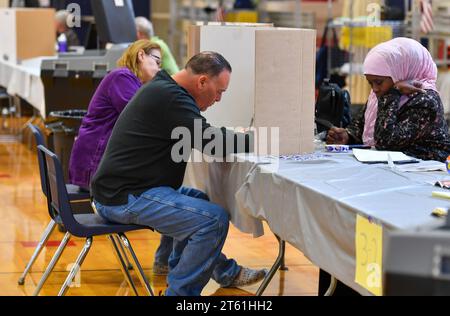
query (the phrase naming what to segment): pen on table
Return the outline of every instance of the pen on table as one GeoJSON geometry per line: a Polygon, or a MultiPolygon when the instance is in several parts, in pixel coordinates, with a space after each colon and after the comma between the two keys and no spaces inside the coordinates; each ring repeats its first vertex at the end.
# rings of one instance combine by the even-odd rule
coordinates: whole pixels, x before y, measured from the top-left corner
{"type": "Polygon", "coordinates": [[[355,149],[353,148],[362,149],[371,149],[371,146],[370,145],[360,144],[352,144],[347,146],[349,146],[349,149],[355,149]]]}
{"type": "MultiPolygon", "coordinates": [[[[395,161],[392,163],[399,165],[408,164],[417,163],[421,162],[418,160],[405,160],[401,161],[395,161]]],[[[386,164],[389,162],[385,161],[368,161],[363,163],[370,164],[378,164],[383,163],[381,164],[386,164]]]]}
{"type": "Polygon", "coordinates": [[[415,159],[411,160],[406,160],[398,161],[394,161],[394,164],[402,165],[403,164],[408,164],[417,163],[421,162],[418,160],[414,160],[415,159]]]}

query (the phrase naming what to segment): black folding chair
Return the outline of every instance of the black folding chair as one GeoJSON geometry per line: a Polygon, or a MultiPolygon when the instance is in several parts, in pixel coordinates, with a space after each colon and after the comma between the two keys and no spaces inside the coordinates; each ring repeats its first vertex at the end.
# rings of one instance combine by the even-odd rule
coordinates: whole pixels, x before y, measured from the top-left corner
{"type": "MultiPolygon", "coordinates": [[[[23,285],[26,277],[40,253],[46,244],[51,234],[57,225],[62,225],[61,219],[57,215],[55,216],[47,199],[48,210],[50,217],[50,221],[33,253],[22,274],[18,281],[19,285],[23,285]]],[[[69,200],[73,202],[85,201],[90,199],[90,193],[83,190],[78,186],[66,184],[69,200]]],[[[46,197],[48,196],[47,189],[47,182],[44,170],[44,161],[41,154],[40,156],[38,152],[39,173],[40,171],[41,188],[43,193],[46,197]]],[[[29,122],[28,126],[35,138],[37,146],[45,146],[44,138],[39,128],[29,122]]],[[[91,208],[90,212],[92,212],[91,208]]]]}
{"type": "MultiPolygon", "coordinates": [[[[107,235],[112,245],[114,251],[119,261],[122,272],[133,291],[138,295],[135,285],[130,275],[120,250],[115,240],[114,236],[118,236],[118,243],[122,242],[125,247],[129,252],[138,271],[138,275],[142,284],[148,293],[153,296],[153,292],[149,282],[125,233],[127,232],[152,228],[138,225],[127,225],[112,223],[105,220],[96,214],[73,214],[66,185],[64,181],[63,172],[60,162],[57,156],[49,150],[40,144],[37,151],[42,155],[45,162],[44,169],[47,181],[47,185],[48,199],[55,216],[59,216],[67,231],[64,239],[69,239],[71,235],[82,238],[86,238],[86,242],[77,259],[59,292],[57,296],[64,296],[80,268],[92,245],[94,236],[107,235]]],[[[62,250],[59,251],[61,247],[66,247],[61,244],[51,261],[56,263],[62,250]]],[[[43,277],[47,276],[47,270],[43,277]]]]}

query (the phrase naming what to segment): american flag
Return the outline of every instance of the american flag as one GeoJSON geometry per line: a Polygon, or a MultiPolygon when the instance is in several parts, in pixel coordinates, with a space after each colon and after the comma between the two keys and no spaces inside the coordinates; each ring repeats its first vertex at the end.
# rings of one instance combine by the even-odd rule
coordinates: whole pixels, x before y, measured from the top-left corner
{"type": "Polygon", "coordinates": [[[215,16],[215,22],[224,22],[225,20],[225,10],[223,6],[224,5],[219,5],[219,7],[217,9],[215,16]]]}
{"type": "Polygon", "coordinates": [[[426,34],[430,32],[434,29],[433,18],[433,12],[432,7],[431,0],[420,0],[421,18],[420,26],[423,33],[426,34]]]}

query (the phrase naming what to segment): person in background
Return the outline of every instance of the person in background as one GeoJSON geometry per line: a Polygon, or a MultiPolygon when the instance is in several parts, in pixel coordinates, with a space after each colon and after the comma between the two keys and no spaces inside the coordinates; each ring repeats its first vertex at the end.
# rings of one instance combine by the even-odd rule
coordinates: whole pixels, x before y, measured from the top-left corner
{"type": "Polygon", "coordinates": [[[156,43],[161,47],[162,53],[162,69],[166,70],[170,75],[174,75],[175,73],[179,72],[179,68],[167,44],[161,39],[154,34],[153,24],[145,17],[136,17],[135,21],[137,30],[137,35],[138,39],[148,39],[156,43]]]}
{"type": "Polygon", "coordinates": [[[436,87],[437,73],[437,68],[429,52],[417,41],[407,38],[396,38],[387,42],[379,44],[370,51],[364,62],[364,73],[372,89],[367,103],[361,112],[346,129],[334,127],[329,130],[326,143],[333,144],[355,144],[362,143],[366,145],[374,146],[379,150],[401,151],[408,155],[425,160],[445,161],[450,153],[450,138],[447,124],[444,118],[443,105],[436,87]]]}
{"type": "Polygon", "coordinates": [[[221,251],[227,235],[229,224],[229,213],[220,206],[209,201],[206,194],[197,190],[182,187],[187,162],[193,147],[207,155],[226,157],[229,153],[250,152],[252,140],[250,134],[233,133],[225,128],[213,128],[201,114],[216,102],[220,101],[229,84],[232,70],[230,65],[223,56],[214,52],[202,52],[191,58],[183,70],[171,77],[162,69],[151,82],[142,87],[120,116],[115,126],[103,158],[91,184],[95,207],[98,214],[108,221],[126,224],[136,224],[151,227],[163,234],[173,238],[173,248],[169,261],[168,287],[165,295],[199,296],[211,277],[223,287],[246,286],[262,280],[267,273],[265,269],[255,270],[239,266],[234,259],[228,259],[221,251]],[[211,147],[211,136],[224,139],[219,145],[211,147]],[[186,135],[177,137],[173,134],[182,129],[186,135]],[[179,141],[184,144],[180,152],[179,141]]]}
{"type": "Polygon", "coordinates": [[[109,73],[102,81],[96,91],[89,105],[87,115],[83,118],[79,133],[72,150],[69,165],[69,182],[89,190],[90,182],[97,169],[104,152],[113,128],[119,116],[130,100],[141,86],[151,80],[160,69],[161,57],[161,49],[158,45],[147,40],[141,40],[132,44],[123,54],[117,63],[118,67],[109,73]]]}
{"type": "Polygon", "coordinates": [[[63,34],[64,34],[66,39],[67,45],[67,47],[74,46],[79,46],[80,42],[78,37],[74,30],[68,27],[67,21],[72,19],[72,14],[65,10],[61,10],[56,12],[55,17],[55,24],[57,35],[58,39],[62,33],[63,34]]]}
{"type": "Polygon", "coordinates": [[[10,7],[22,7],[33,8],[37,8],[41,7],[40,1],[38,0],[13,0],[11,1],[10,2],[10,7]]]}

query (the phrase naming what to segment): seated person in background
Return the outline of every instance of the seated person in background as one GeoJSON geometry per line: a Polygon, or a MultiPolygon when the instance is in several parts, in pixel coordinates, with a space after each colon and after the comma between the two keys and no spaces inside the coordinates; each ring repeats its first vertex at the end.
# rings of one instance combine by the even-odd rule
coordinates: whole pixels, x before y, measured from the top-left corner
{"type": "Polygon", "coordinates": [[[10,3],[10,7],[22,7],[33,8],[37,8],[41,7],[40,2],[39,0],[11,0],[10,3]]]}
{"type": "Polygon", "coordinates": [[[92,177],[95,173],[102,157],[113,128],[120,114],[133,96],[142,85],[152,79],[160,69],[161,50],[158,45],[147,40],[141,40],[132,44],[123,54],[117,63],[118,67],[109,73],[102,81],[96,91],[89,105],[87,115],[83,118],[79,133],[72,150],[69,165],[69,182],[83,188],[88,189],[92,177]]]}
{"type": "Polygon", "coordinates": [[[71,20],[71,15],[72,14],[65,10],[61,10],[56,12],[55,17],[55,24],[58,38],[61,34],[65,34],[67,42],[67,47],[74,46],[79,46],[80,42],[77,35],[74,30],[68,27],[67,20],[71,20]]]}
{"type": "Polygon", "coordinates": [[[114,128],[103,158],[91,184],[96,209],[99,215],[110,221],[126,224],[131,223],[151,227],[163,234],[173,238],[173,248],[169,260],[168,288],[165,295],[199,296],[211,277],[223,287],[232,287],[250,285],[264,278],[266,270],[253,270],[239,266],[234,260],[226,258],[221,252],[227,235],[229,224],[229,213],[220,206],[210,202],[203,192],[182,187],[187,161],[193,148],[210,155],[223,157],[232,152],[250,152],[250,135],[231,132],[224,128],[212,128],[200,113],[220,100],[228,86],[232,70],[230,65],[220,53],[204,52],[193,56],[184,69],[171,77],[163,70],[156,75],[155,79],[140,90],[121,114],[114,128]],[[224,138],[221,146],[210,148],[211,134],[218,138],[224,138]],[[182,131],[186,134],[176,139],[175,134],[182,131]],[[205,129],[212,133],[204,136],[205,129]]]}
{"type": "Polygon", "coordinates": [[[137,30],[137,35],[138,39],[147,39],[153,42],[158,44],[161,48],[162,52],[162,63],[161,68],[168,72],[170,75],[174,75],[176,73],[180,71],[175,60],[167,44],[163,40],[156,36],[154,34],[153,24],[145,17],[136,17],[135,21],[137,30]]]}
{"type": "Polygon", "coordinates": [[[367,145],[374,146],[379,150],[401,151],[408,155],[425,160],[445,161],[450,152],[450,138],[447,124],[444,118],[443,107],[439,94],[436,89],[437,68],[430,54],[421,44],[414,40],[406,38],[397,38],[378,45],[371,50],[364,61],[364,73],[372,89],[368,102],[358,117],[345,129],[334,127],[329,130],[327,138],[327,144],[352,144],[363,143],[367,145]]]}

